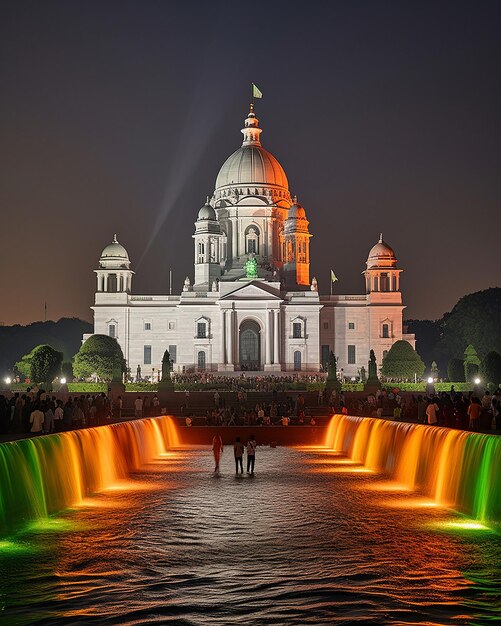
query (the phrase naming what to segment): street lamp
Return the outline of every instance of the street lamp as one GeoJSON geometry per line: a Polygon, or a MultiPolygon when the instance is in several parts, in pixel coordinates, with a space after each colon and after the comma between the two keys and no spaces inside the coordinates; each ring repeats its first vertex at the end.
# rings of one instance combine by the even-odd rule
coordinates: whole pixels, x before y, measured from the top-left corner
{"type": "Polygon", "coordinates": [[[60,379],[61,386],[62,385],[66,384],[66,377],[65,379],[64,377],[60,379]]]}
{"type": "Polygon", "coordinates": [[[428,383],[431,384],[432,384],[434,380],[433,377],[429,377],[427,380],[428,383]]]}
{"type": "Polygon", "coordinates": [[[5,379],[5,383],[8,385],[12,384],[10,383],[12,382],[10,377],[6,377],[5,379]]]}
{"type": "Polygon", "coordinates": [[[474,381],[475,385],[479,385],[481,383],[481,379],[477,377],[477,378],[474,379],[474,381]]]}

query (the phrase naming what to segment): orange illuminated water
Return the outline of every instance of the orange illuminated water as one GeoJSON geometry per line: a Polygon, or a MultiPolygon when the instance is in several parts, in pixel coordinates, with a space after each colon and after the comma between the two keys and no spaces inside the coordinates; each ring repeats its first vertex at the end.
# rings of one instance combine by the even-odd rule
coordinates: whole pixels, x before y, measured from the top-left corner
{"type": "MultiPolygon", "coordinates": [[[[103,488],[96,493],[87,494],[87,473],[70,495],[81,502],[71,510],[27,527],[0,543],[0,595],[5,623],[20,626],[31,624],[249,624],[482,624],[501,614],[499,597],[501,545],[495,526],[453,513],[420,489],[423,479],[436,490],[443,479],[441,472],[424,472],[422,461],[405,451],[406,464],[392,445],[403,445],[406,440],[380,424],[376,429],[364,424],[358,433],[350,419],[339,422],[329,436],[354,456],[333,452],[334,445],[319,449],[257,448],[256,476],[235,477],[232,450],[224,449],[220,475],[214,475],[210,448],[172,450],[180,442],[166,437],[165,420],[153,420],[153,425],[112,435],[126,453],[127,467],[117,460],[112,471],[92,472],[89,477],[103,488]],[[371,449],[382,436],[380,450],[371,449]]],[[[79,483],[69,477],[82,476],[82,465],[72,463],[78,453],[73,449],[68,454],[68,483],[79,483]]],[[[96,443],[87,461],[91,466],[108,458],[96,443]]],[[[71,438],[72,446],[82,445],[82,440],[71,438]]],[[[430,453],[434,460],[444,451],[430,453]]],[[[452,492],[444,491],[444,502],[452,492]]],[[[417,442],[407,443],[413,451],[417,442]]],[[[447,453],[456,454],[454,445],[447,453]]]]}

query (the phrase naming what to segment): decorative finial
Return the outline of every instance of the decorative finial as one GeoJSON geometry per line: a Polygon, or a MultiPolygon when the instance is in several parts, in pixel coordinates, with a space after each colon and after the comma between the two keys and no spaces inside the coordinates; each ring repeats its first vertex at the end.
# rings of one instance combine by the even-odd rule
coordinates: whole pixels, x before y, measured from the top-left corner
{"type": "Polygon", "coordinates": [[[294,195],[293,198],[293,203],[296,204],[297,204],[298,200],[297,195],[294,195]]]}
{"type": "Polygon", "coordinates": [[[254,111],[254,104],[252,103],[250,103],[250,113],[253,113],[254,111]]]}
{"type": "Polygon", "coordinates": [[[207,195],[206,200],[206,204],[209,205],[210,205],[210,197],[211,196],[207,195]]]}
{"type": "Polygon", "coordinates": [[[113,239],[112,243],[118,243],[117,239],[117,235],[115,234],[113,235],[113,239]]]}
{"type": "Polygon", "coordinates": [[[380,233],[379,243],[383,243],[383,235],[384,234],[380,233]]]}

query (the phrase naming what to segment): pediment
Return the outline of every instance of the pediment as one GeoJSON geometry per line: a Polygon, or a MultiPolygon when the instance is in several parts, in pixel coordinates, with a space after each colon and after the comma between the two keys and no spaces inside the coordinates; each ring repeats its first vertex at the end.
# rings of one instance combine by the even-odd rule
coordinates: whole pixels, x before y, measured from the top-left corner
{"type": "Polygon", "coordinates": [[[277,287],[260,281],[251,281],[235,287],[221,297],[220,300],[243,300],[247,301],[252,300],[281,300],[279,288],[279,283],[277,287]]]}

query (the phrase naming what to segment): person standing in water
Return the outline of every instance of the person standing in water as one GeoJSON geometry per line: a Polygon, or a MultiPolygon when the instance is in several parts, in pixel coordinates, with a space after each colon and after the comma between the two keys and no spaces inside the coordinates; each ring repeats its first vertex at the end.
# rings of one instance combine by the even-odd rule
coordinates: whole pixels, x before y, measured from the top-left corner
{"type": "Polygon", "coordinates": [[[215,463],[215,467],[214,472],[219,472],[219,467],[220,459],[223,449],[223,444],[221,436],[218,433],[214,435],[212,443],[212,447],[215,463]]]}
{"type": "Polygon", "coordinates": [[[247,473],[254,474],[255,456],[256,449],[257,447],[257,443],[254,435],[251,436],[247,444],[247,473]]]}
{"type": "Polygon", "coordinates": [[[241,474],[243,474],[243,457],[244,447],[241,442],[240,437],[237,437],[234,446],[234,455],[236,467],[236,474],[238,474],[239,466],[241,474]]]}

